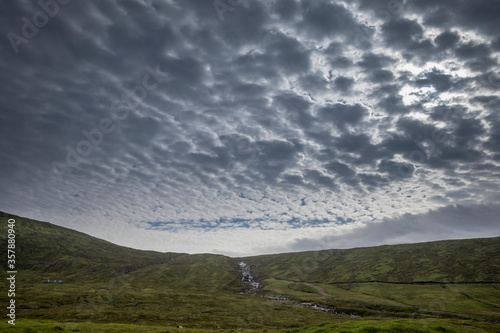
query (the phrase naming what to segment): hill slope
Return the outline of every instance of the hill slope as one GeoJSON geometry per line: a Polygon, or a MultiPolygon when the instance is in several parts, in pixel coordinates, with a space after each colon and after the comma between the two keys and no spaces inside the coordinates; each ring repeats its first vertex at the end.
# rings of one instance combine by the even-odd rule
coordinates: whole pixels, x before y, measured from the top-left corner
{"type": "MultiPolygon", "coordinates": [[[[483,239],[453,240],[422,243],[336,250],[315,251],[258,256],[236,259],[214,255],[193,255],[137,250],[116,245],[73,230],[0,212],[0,239],[5,243],[7,236],[7,220],[14,217],[16,221],[16,257],[20,270],[32,271],[50,278],[57,277],[76,280],[95,279],[104,280],[149,267],[170,262],[168,272],[177,271],[177,276],[184,276],[183,281],[174,282],[186,286],[188,280],[199,286],[201,281],[211,274],[210,268],[212,263],[222,275],[238,275],[237,260],[245,260],[251,265],[253,274],[261,280],[270,278],[321,283],[362,282],[386,282],[405,283],[424,282],[457,283],[500,282],[500,237],[483,239]]],[[[0,250],[4,258],[7,252],[4,245],[0,250]]],[[[172,280],[177,279],[170,273],[164,273],[172,280]]],[[[6,260],[2,260],[2,265],[6,266],[6,260]]],[[[229,283],[227,277],[224,283],[229,283]]]]}
{"type": "Polygon", "coordinates": [[[406,283],[426,282],[457,283],[500,282],[500,237],[494,238],[440,241],[432,242],[350,249],[344,250],[331,250],[281,254],[250,257],[245,259],[252,267],[254,274],[260,279],[274,278],[286,280],[328,283],[351,282],[383,282],[406,283]]]}
{"type": "MultiPolygon", "coordinates": [[[[104,280],[127,273],[152,265],[165,263],[175,258],[185,255],[176,253],[163,253],[151,251],[143,251],[120,246],[111,243],[68,228],[60,227],[46,222],[42,222],[0,212],[0,240],[6,245],[7,233],[7,219],[15,218],[16,246],[16,261],[18,270],[26,272],[32,271],[33,275],[48,279],[63,279],[72,281],[93,280],[104,280]]],[[[3,259],[1,263],[6,271],[6,246],[1,246],[0,251],[3,259]]]]}
{"type": "MultiPolygon", "coordinates": [[[[236,258],[210,254],[193,255],[136,250],[116,245],[76,231],[46,223],[0,213],[0,249],[4,271],[6,263],[7,220],[13,217],[16,221],[17,305],[19,318],[36,325],[39,321],[78,322],[78,329],[83,328],[85,322],[96,323],[90,331],[105,331],[101,324],[110,323],[145,325],[150,328],[156,325],[170,327],[180,325],[190,328],[276,330],[284,328],[295,328],[327,322],[356,327],[374,319],[387,326],[396,325],[404,331],[414,326],[428,327],[428,319],[433,318],[437,332],[453,324],[442,318],[464,319],[462,323],[454,322],[457,327],[470,326],[477,331],[499,320],[500,300],[499,268],[500,238],[448,241],[343,250],[332,250],[236,258]],[[251,273],[262,284],[255,294],[240,293],[250,286],[242,282],[237,263],[244,259],[251,267],[251,273]],[[43,284],[43,279],[65,279],[65,284],[43,284]],[[410,318],[398,325],[390,320],[397,318],[410,318]],[[423,281],[440,283],[406,284],[423,281]],[[374,283],[366,281],[390,282],[395,284],[374,283]],[[489,284],[479,282],[498,282],[489,284]]],[[[51,322],[39,323],[50,331],[51,322]]],[[[500,325],[492,324],[492,331],[498,330],[500,325]]]]}

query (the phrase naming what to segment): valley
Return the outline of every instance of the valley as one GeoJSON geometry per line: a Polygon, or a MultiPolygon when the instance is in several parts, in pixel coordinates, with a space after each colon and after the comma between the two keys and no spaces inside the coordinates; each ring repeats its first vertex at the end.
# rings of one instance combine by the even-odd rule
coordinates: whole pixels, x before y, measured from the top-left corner
{"type": "MultiPolygon", "coordinates": [[[[9,325],[5,320],[0,323],[0,330],[7,332],[216,332],[444,332],[495,332],[500,330],[500,238],[460,240],[363,248],[292,253],[239,258],[208,254],[162,253],[125,248],[72,230],[46,223],[0,213],[2,245],[6,243],[6,220],[15,217],[17,226],[18,266],[16,298],[17,315],[16,326],[9,325]],[[43,283],[47,279],[65,281],[59,284],[43,283]]],[[[2,305],[7,303],[6,293],[2,292],[2,305]]],[[[4,292],[8,286],[5,279],[2,286],[4,292]]],[[[3,245],[2,256],[7,257],[3,245]]]]}

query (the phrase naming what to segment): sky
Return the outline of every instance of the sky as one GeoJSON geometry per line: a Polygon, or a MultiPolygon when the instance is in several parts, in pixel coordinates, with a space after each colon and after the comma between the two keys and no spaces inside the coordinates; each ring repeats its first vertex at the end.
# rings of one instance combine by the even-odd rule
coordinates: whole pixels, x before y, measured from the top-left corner
{"type": "Polygon", "coordinates": [[[479,0],[361,1],[168,0],[114,1],[46,0],[39,1],[0,1],[0,211],[49,222],[83,232],[124,246],[168,252],[218,253],[232,256],[419,242],[435,240],[500,236],[500,65],[500,1],[479,0]]]}

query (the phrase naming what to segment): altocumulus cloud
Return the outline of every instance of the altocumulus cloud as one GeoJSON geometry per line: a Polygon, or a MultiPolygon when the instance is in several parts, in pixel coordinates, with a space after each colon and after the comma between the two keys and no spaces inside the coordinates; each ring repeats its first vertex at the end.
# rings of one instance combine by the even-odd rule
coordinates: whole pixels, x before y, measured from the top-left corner
{"type": "Polygon", "coordinates": [[[46,220],[124,245],[161,251],[210,252],[237,255],[498,235],[500,155],[500,87],[498,2],[494,1],[274,1],[110,1],[104,2],[43,0],[37,3],[4,1],[0,5],[1,54],[0,119],[0,209],[15,214],[46,220]]]}

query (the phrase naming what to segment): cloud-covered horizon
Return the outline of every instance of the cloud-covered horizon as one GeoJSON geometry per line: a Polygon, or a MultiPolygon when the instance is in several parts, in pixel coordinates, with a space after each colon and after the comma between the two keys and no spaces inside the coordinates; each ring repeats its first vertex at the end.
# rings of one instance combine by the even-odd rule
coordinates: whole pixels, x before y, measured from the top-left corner
{"type": "Polygon", "coordinates": [[[0,4],[2,41],[0,105],[1,210],[65,226],[126,246],[176,252],[210,252],[240,255],[318,249],[318,245],[344,247],[455,238],[499,236],[494,212],[498,212],[500,163],[500,73],[499,2],[489,1],[222,1],[156,1],[102,2],[49,0],[41,3],[7,2],[0,4]]]}

